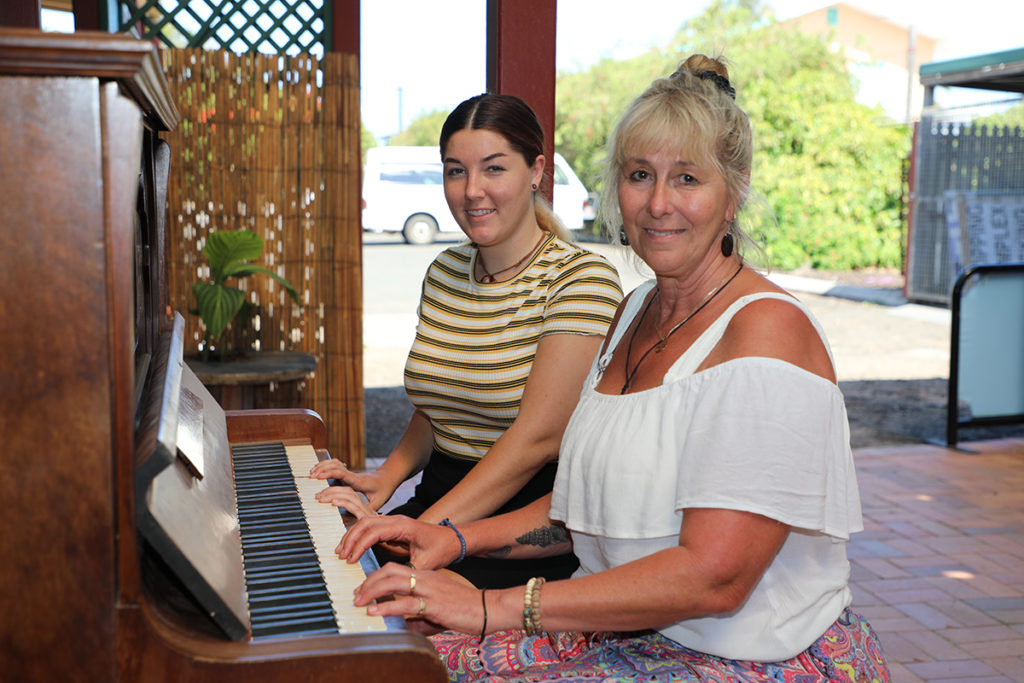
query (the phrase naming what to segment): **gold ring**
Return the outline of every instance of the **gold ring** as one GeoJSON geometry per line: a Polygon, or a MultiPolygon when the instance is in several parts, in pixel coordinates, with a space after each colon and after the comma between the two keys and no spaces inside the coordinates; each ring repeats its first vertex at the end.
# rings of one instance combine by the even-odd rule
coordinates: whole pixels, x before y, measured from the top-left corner
{"type": "Polygon", "coordinates": [[[409,579],[410,584],[410,588],[409,592],[410,596],[415,596],[416,580],[416,574],[411,572],[409,579]]]}
{"type": "Polygon", "coordinates": [[[423,617],[425,613],[426,607],[426,603],[425,598],[421,597],[419,598],[420,604],[419,609],[416,614],[417,617],[423,617]]]}

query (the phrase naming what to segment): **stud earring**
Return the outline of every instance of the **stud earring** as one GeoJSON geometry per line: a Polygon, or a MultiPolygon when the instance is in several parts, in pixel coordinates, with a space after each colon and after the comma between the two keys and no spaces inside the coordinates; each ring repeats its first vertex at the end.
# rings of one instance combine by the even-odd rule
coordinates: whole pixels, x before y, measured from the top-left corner
{"type": "Polygon", "coordinates": [[[734,250],[734,239],[731,232],[727,232],[722,238],[721,247],[722,254],[727,258],[731,256],[734,250]]]}
{"type": "Polygon", "coordinates": [[[532,185],[532,190],[535,191],[538,189],[538,185],[535,183],[533,184],[532,185]]]}
{"type": "Polygon", "coordinates": [[[623,227],[620,227],[619,236],[619,241],[621,245],[628,246],[629,242],[628,237],[623,227]]]}

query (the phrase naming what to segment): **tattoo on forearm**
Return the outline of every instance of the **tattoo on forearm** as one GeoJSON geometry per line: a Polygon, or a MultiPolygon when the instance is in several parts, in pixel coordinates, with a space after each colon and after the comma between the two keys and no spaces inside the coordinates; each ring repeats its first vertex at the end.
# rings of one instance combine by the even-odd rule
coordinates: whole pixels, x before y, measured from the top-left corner
{"type": "Polygon", "coordinates": [[[511,546],[504,546],[504,547],[491,551],[485,554],[485,557],[493,559],[503,559],[507,557],[511,552],[511,546]]]}
{"type": "Polygon", "coordinates": [[[564,543],[568,541],[568,533],[564,527],[557,525],[551,525],[551,526],[540,528],[530,531],[515,540],[522,545],[531,545],[543,547],[564,543]]]}

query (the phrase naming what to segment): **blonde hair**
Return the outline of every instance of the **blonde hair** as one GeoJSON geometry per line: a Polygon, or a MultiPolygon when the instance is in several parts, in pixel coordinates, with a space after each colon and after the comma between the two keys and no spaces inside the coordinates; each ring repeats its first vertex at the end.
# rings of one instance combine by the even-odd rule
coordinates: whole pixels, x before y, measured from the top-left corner
{"type": "Polygon", "coordinates": [[[563,223],[554,212],[551,206],[545,197],[538,192],[534,192],[534,204],[535,216],[538,224],[541,229],[553,234],[561,240],[572,244],[575,240],[574,235],[563,223]]]}
{"type": "MultiPolygon", "coordinates": [[[[670,76],[655,80],[628,108],[615,127],[609,139],[601,205],[602,223],[613,233],[617,232],[622,221],[617,192],[627,156],[639,149],[676,149],[683,155],[711,163],[724,179],[730,200],[734,201],[738,212],[744,206],[750,190],[750,173],[753,145],[751,127],[747,116],[734,100],[735,95],[723,60],[696,54],[684,60],[670,76]]],[[[744,245],[756,247],[735,219],[731,227],[739,255],[744,245]]]]}

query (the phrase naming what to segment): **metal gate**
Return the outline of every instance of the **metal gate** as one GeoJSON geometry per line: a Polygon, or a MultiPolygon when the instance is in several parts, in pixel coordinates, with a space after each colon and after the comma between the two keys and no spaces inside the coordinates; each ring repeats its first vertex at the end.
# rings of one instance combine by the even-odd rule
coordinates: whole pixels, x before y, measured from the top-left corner
{"type": "Polygon", "coordinates": [[[937,116],[925,114],[916,132],[907,261],[907,298],[915,301],[948,305],[953,284],[965,269],[978,264],[1024,261],[1024,133],[1021,129],[944,120],[937,116]]]}

